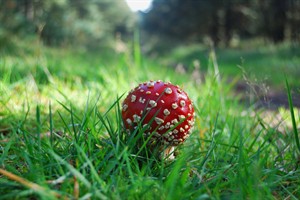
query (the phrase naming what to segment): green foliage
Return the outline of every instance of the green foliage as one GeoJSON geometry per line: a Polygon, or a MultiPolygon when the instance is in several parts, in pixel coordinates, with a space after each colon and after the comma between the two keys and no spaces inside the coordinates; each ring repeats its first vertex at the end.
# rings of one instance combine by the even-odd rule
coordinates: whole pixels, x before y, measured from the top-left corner
{"type": "Polygon", "coordinates": [[[83,1],[79,0],[74,1],[72,0],[38,1],[28,0],[24,1],[14,0],[1,0],[0,13],[0,42],[3,37],[10,39],[10,34],[18,35],[23,37],[34,36],[42,40],[45,44],[52,45],[80,45],[92,48],[110,45],[110,43],[117,33],[124,35],[130,34],[135,21],[135,16],[129,9],[124,1],[94,0],[83,1]]]}
{"type": "Polygon", "coordinates": [[[288,1],[274,0],[257,1],[253,0],[229,0],[225,1],[213,0],[187,0],[183,1],[179,0],[153,0],[152,8],[149,12],[142,14],[142,24],[145,30],[162,38],[166,38],[188,42],[202,42],[204,38],[209,38],[211,42],[214,46],[230,46],[232,41],[236,38],[248,38],[263,37],[274,42],[281,42],[285,40],[299,41],[299,32],[298,27],[300,22],[297,13],[299,9],[299,2],[295,0],[288,1]]]}
{"type": "Polygon", "coordinates": [[[29,48],[23,55],[3,54],[0,63],[0,172],[0,199],[26,199],[30,198],[47,199],[53,198],[98,199],[271,199],[295,198],[299,196],[299,154],[295,153],[297,148],[294,138],[293,130],[285,127],[284,131],[267,123],[260,116],[260,111],[256,111],[251,107],[243,107],[232,93],[232,85],[227,84],[222,78],[218,79],[214,70],[216,69],[213,52],[207,62],[210,69],[205,81],[200,84],[194,81],[189,74],[176,74],[173,69],[163,67],[152,61],[145,58],[141,59],[141,51],[136,47],[133,57],[131,52],[119,54],[110,51],[102,52],[80,52],[63,49],[48,49],[38,46],[39,50],[29,48]],[[142,129],[137,131],[135,136],[124,133],[120,112],[120,104],[127,92],[138,83],[149,79],[170,81],[183,87],[194,102],[196,110],[196,123],[192,136],[181,146],[177,147],[178,154],[175,160],[170,162],[158,158],[146,147],[142,129]],[[14,176],[4,172],[11,172],[14,176]]]}

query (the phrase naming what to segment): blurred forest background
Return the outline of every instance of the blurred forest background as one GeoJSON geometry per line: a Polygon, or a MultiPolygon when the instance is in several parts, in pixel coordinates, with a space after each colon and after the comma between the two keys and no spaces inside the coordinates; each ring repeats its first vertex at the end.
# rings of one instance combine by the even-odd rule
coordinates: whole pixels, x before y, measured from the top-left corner
{"type": "Polygon", "coordinates": [[[84,46],[89,48],[102,47],[106,46],[115,37],[115,33],[121,33],[124,35],[128,34],[133,29],[134,23],[134,15],[129,9],[125,1],[119,0],[115,1],[105,0],[43,0],[1,0],[0,3],[0,30],[1,46],[10,41],[15,36],[25,39],[32,37],[38,37],[45,45],[54,46],[65,46],[74,45],[79,47],[84,46]]]}
{"type": "MultiPolygon", "coordinates": [[[[232,77],[245,72],[250,77],[254,74],[252,80],[260,79],[268,82],[278,88],[283,88],[283,72],[291,77],[290,84],[299,88],[300,64],[300,0],[184,0],[153,0],[152,5],[149,9],[143,12],[132,12],[124,0],[0,0],[0,51],[15,53],[19,50],[18,43],[24,43],[29,47],[33,41],[48,47],[68,48],[100,52],[111,50],[116,53],[127,51],[132,51],[134,35],[139,35],[138,39],[145,57],[156,59],[161,65],[175,68],[180,72],[193,71],[194,67],[199,67],[203,70],[207,69],[210,48],[215,48],[221,72],[226,75],[232,77]],[[244,70],[239,70],[241,65],[244,70]]],[[[259,81],[256,85],[263,85],[259,81]]],[[[246,88],[242,84],[241,88],[246,88]]]]}
{"type": "Polygon", "coordinates": [[[95,46],[100,47],[107,44],[111,40],[115,38],[117,33],[125,37],[131,36],[133,31],[137,24],[147,33],[160,38],[168,38],[168,40],[176,40],[182,42],[203,42],[203,40],[211,40],[215,46],[223,46],[230,47],[239,39],[260,38],[277,43],[285,41],[290,41],[299,42],[300,38],[300,0],[228,0],[224,1],[216,0],[190,0],[186,1],[176,0],[153,0],[152,7],[146,12],[140,12],[138,16],[129,9],[125,1],[121,0],[42,0],[0,0],[0,29],[1,47],[12,38],[10,37],[17,36],[23,38],[35,36],[39,37],[44,44],[60,46],[65,45],[81,45],[93,47],[95,46]]]}
{"type": "Polygon", "coordinates": [[[198,41],[202,42],[204,38],[210,38],[215,46],[225,45],[230,46],[235,39],[245,39],[261,37],[272,42],[283,42],[284,40],[299,41],[300,13],[300,0],[289,0],[285,1],[279,0],[228,0],[224,1],[216,0],[182,1],[178,0],[154,0],[153,4],[153,8],[150,12],[143,15],[143,26],[148,32],[171,36],[179,40],[198,41]]]}

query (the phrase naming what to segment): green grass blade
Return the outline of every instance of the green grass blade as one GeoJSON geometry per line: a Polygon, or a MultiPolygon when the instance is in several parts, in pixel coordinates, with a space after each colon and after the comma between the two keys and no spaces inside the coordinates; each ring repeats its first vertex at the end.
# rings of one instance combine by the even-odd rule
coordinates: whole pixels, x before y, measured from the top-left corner
{"type": "Polygon", "coordinates": [[[49,123],[50,129],[49,127],[50,131],[49,129],[50,133],[50,142],[52,148],[53,146],[53,139],[54,139],[53,135],[54,137],[53,132],[53,118],[52,113],[51,102],[49,102],[49,123]]]}
{"type": "Polygon", "coordinates": [[[37,127],[38,141],[39,147],[40,149],[41,141],[41,126],[42,128],[41,121],[41,116],[40,118],[41,114],[40,111],[40,107],[41,106],[37,105],[36,110],[36,115],[37,127]]]}
{"type": "Polygon", "coordinates": [[[291,117],[293,128],[295,139],[296,144],[299,151],[300,153],[300,145],[298,132],[296,122],[294,111],[294,108],[292,98],[291,92],[288,82],[287,78],[285,78],[286,82],[287,93],[288,97],[289,106],[291,115],[291,117]]]}
{"type": "Polygon", "coordinates": [[[86,188],[91,189],[92,185],[91,184],[76,168],[71,165],[66,161],[58,155],[52,151],[49,151],[49,154],[53,156],[55,160],[56,160],[61,164],[66,166],[69,171],[81,181],[86,188]]]}
{"type": "Polygon", "coordinates": [[[83,158],[86,162],[89,167],[90,167],[91,173],[92,175],[101,186],[101,189],[105,191],[106,193],[106,187],[107,187],[105,182],[101,179],[97,172],[97,171],[94,166],[92,162],[85,153],[81,147],[76,144],[75,145],[78,151],[83,158]]]}

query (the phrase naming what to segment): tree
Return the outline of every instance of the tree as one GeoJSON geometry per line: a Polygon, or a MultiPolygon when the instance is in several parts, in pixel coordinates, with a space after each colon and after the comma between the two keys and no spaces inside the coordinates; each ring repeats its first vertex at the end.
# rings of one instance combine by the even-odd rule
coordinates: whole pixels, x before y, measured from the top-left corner
{"type": "Polygon", "coordinates": [[[130,33],[135,22],[134,14],[130,11],[125,1],[97,0],[0,0],[0,28],[6,32],[8,36],[12,33],[23,37],[26,35],[37,35],[46,44],[51,45],[74,44],[78,45],[82,44],[91,46],[92,45],[101,45],[114,38],[116,32],[120,32],[122,34],[126,34],[130,33]]]}
{"type": "Polygon", "coordinates": [[[156,34],[162,37],[164,36],[170,38],[178,39],[181,41],[200,41],[204,36],[209,36],[216,47],[221,44],[229,45],[233,35],[237,35],[243,38],[261,37],[262,36],[275,42],[281,42],[287,38],[286,35],[287,30],[290,30],[292,39],[299,38],[299,21],[300,0],[288,0],[286,1],[278,0],[198,0],[154,0],[151,10],[143,15],[142,25],[145,30],[152,34],[156,34]]]}
{"type": "Polygon", "coordinates": [[[284,40],[285,39],[285,35],[284,34],[287,21],[288,2],[287,1],[277,0],[262,0],[261,2],[260,0],[260,5],[261,15],[263,20],[263,24],[262,31],[267,38],[269,38],[275,42],[280,42],[284,40]]]}

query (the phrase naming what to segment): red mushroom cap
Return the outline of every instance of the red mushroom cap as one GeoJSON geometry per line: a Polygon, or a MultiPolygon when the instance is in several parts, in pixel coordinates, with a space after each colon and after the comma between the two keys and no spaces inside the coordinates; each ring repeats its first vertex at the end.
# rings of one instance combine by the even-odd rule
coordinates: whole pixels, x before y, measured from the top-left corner
{"type": "Polygon", "coordinates": [[[142,127],[147,127],[144,135],[149,135],[153,134],[153,137],[159,139],[166,144],[169,144],[175,146],[185,141],[186,138],[190,135],[194,122],[194,108],[192,102],[188,97],[186,93],[177,86],[170,83],[165,83],[161,81],[150,81],[141,84],[137,87],[130,91],[122,105],[122,116],[125,128],[130,131],[131,131],[137,127],[138,123],[141,123],[142,127]]]}

